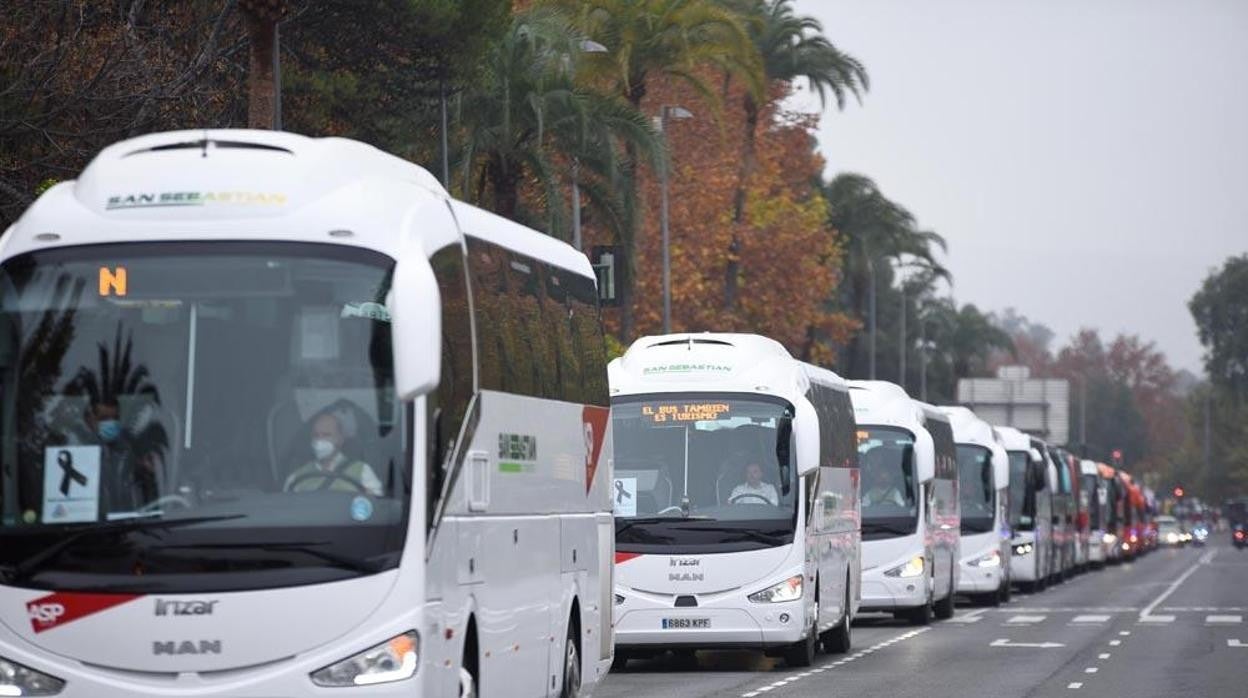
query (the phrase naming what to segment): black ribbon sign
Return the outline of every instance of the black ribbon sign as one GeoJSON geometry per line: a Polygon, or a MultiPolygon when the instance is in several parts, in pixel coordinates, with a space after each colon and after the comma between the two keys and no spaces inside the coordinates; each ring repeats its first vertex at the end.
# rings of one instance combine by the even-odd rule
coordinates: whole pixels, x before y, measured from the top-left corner
{"type": "Polygon", "coordinates": [[[74,467],[71,453],[66,450],[61,450],[57,456],[57,463],[62,471],[62,477],[59,489],[64,496],[68,497],[71,480],[82,486],[87,486],[87,476],[74,467]]]}
{"type": "Polygon", "coordinates": [[[616,504],[622,504],[626,498],[631,500],[632,495],[624,489],[623,481],[619,480],[615,480],[614,484],[616,492],[616,504]]]}

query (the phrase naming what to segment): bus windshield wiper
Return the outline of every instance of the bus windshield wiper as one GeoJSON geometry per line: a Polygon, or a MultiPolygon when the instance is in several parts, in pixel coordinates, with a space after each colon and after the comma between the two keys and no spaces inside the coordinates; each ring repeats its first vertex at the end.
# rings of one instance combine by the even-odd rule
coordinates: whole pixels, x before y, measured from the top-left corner
{"type": "Polygon", "coordinates": [[[882,522],[873,522],[868,520],[864,520],[861,525],[862,533],[877,533],[881,532],[886,533],[891,533],[899,535],[907,535],[914,532],[914,528],[909,526],[898,525],[882,522]]]}
{"type": "Polygon", "coordinates": [[[688,516],[660,516],[640,517],[624,519],[616,519],[616,530],[617,534],[639,525],[661,523],[677,523],[687,521],[707,521],[712,519],[708,516],[696,515],[688,516]]]}
{"type": "Polygon", "coordinates": [[[310,555],[328,563],[332,566],[366,574],[374,574],[380,570],[380,565],[361,559],[338,554],[321,548],[331,543],[324,541],[288,542],[254,543],[250,542],[230,543],[201,543],[155,546],[160,549],[175,549],[204,550],[209,549],[278,552],[289,552],[310,555]]]}
{"type": "Polygon", "coordinates": [[[737,534],[741,537],[774,546],[784,545],[786,542],[783,538],[754,529],[742,528],[737,528],[725,526],[687,526],[681,528],[685,530],[721,532],[737,534]]]}
{"type": "Polygon", "coordinates": [[[0,570],[0,574],[10,585],[26,579],[36,572],[46,563],[85,539],[96,535],[167,529],[210,522],[244,518],[245,514],[236,514],[168,519],[127,519],[117,522],[79,529],[59,541],[6,569],[0,570]]]}

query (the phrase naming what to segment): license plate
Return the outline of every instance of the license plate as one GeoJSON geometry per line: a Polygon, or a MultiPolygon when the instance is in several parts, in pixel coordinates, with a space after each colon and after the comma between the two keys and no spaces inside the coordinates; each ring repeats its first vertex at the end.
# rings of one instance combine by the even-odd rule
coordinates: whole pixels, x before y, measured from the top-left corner
{"type": "Polygon", "coordinates": [[[710,628],[710,618],[662,618],[662,629],[705,629],[710,628]]]}

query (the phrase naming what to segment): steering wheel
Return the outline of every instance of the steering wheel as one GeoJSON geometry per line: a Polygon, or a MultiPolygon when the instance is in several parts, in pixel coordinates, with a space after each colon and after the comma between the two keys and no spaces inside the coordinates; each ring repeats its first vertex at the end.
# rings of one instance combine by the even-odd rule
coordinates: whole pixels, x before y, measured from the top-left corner
{"type": "Polygon", "coordinates": [[[771,500],[764,496],[756,493],[743,492],[729,498],[729,504],[736,504],[741,503],[742,500],[752,499],[756,499],[767,505],[771,505],[771,500]]]}
{"type": "MultiPolygon", "coordinates": [[[[317,471],[305,473],[294,479],[284,490],[290,492],[303,493],[296,489],[301,482],[315,478],[327,478],[331,480],[341,480],[351,485],[361,494],[369,494],[367,488],[358,480],[352,477],[336,471],[317,471]]],[[[310,492],[328,489],[328,485],[305,491],[303,492],[310,492]]]]}

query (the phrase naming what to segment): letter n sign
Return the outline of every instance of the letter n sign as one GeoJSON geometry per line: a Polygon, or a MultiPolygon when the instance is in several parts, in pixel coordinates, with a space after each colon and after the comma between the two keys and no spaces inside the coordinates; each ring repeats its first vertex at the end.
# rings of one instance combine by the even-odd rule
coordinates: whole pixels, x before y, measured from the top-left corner
{"type": "Polygon", "coordinates": [[[102,297],[107,297],[111,295],[122,296],[126,296],[127,292],[127,271],[125,267],[119,267],[112,269],[102,266],[99,270],[99,295],[102,297]]]}

